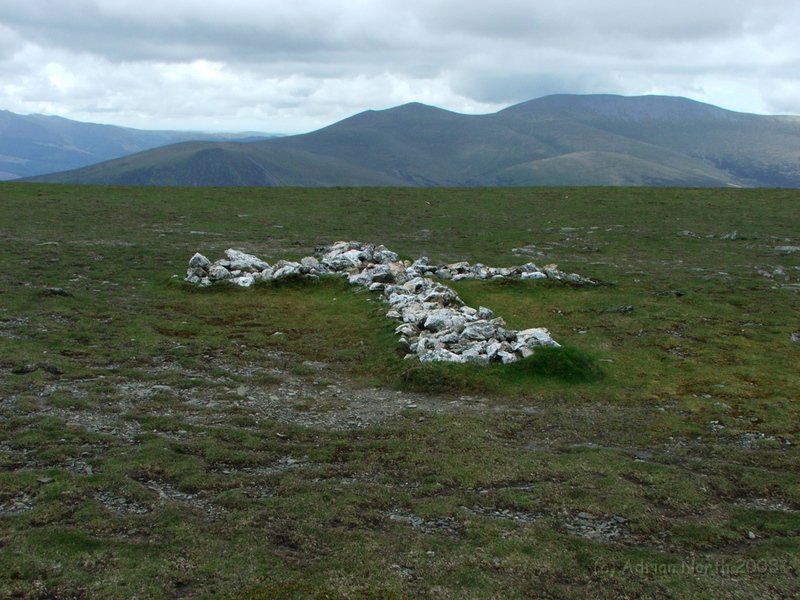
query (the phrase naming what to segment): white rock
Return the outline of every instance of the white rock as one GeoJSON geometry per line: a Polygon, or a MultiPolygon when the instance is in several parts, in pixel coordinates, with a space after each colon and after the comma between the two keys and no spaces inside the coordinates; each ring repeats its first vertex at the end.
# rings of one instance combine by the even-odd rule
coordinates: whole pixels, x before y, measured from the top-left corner
{"type": "Polygon", "coordinates": [[[229,270],[260,271],[269,268],[269,264],[255,256],[235,249],[226,249],[225,253],[229,260],[230,264],[229,270]]]}
{"type": "Polygon", "coordinates": [[[248,287],[252,286],[255,282],[254,276],[250,275],[241,275],[243,276],[236,277],[229,280],[233,283],[241,287],[248,287]]]}
{"type": "Polygon", "coordinates": [[[509,364],[518,361],[516,354],[509,352],[503,351],[497,352],[497,356],[503,364],[509,364]]]}
{"type": "Polygon", "coordinates": [[[548,277],[544,273],[537,271],[530,272],[524,272],[520,274],[520,279],[525,280],[532,280],[545,279],[548,277]]]}
{"type": "Polygon", "coordinates": [[[487,345],[485,349],[485,353],[490,359],[495,357],[504,347],[504,344],[498,341],[490,341],[487,345]]]}
{"type": "Polygon", "coordinates": [[[419,331],[417,327],[412,324],[408,323],[404,323],[395,328],[395,333],[400,334],[406,336],[413,336],[418,335],[419,331]]]}
{"type": "Polygon", "coordinates": [[[439,348],[420,355],[419,358],[420,362],[441,362],[464,363],[465,359],[461,356],[443,348],[439,348]]]}
{"type": "Polygon", "coordinates": [[[558,343],[554,341],[550,335],[548,330],[544,328],[532,328],[521,331],[518,331],[516,335],[518,343],[525,347],[531,348],[537,346],[548,346],[561,347],[558,343]]]}

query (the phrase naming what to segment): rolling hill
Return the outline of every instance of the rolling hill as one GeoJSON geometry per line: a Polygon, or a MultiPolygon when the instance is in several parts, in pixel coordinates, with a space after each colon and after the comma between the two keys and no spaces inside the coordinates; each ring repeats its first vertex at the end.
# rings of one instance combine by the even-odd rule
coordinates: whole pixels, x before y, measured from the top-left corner
{"type": "Polygon", "coordinates": [[[150,131],[81,122],[53,116],[37,115],[22,115],[0,110],[0,180],[7,180],[78,168],[161,146],[192,140],[263,139],[267,135],[243,134],[215,134],[179,131],[150,131]]]}
{"type": "Polygon", "coordinates": [[[312,133],[251,142],[192,142],[159,148],[77,170],[37,177],[36,181],[147,185],[212,186],[337,186],[342,185],[435,186],[614,185],[725,187],[800,187],[800,117],[755,115],[739,113],[683,98],[658,96],[554,95],[518,104],[489,115],[466,115],[416,103],[379,111],[365,111],[312,133]]]}

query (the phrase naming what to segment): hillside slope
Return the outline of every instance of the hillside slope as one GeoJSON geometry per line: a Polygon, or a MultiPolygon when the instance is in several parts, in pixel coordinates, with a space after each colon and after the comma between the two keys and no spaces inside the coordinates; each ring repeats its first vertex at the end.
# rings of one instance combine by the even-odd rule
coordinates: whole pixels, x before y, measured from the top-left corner
{"type": "Polygon", "coordinates": [[[464,115],[416,103],[379,111],[366,111],[312,133],[246,143],[199,143],[171,146],[78,170],[39,177],[38,181],[199,186],[203,185],[310,186],[366,185],[439,186],[607,185],[692,186],[704,187],[735,186],[800,187],[800,117],[763,116],[738,113],[682,98],[656,96],[628,97],[605,95],[580,96],[556,95],[529,101],[489,115],[464,115]]]}

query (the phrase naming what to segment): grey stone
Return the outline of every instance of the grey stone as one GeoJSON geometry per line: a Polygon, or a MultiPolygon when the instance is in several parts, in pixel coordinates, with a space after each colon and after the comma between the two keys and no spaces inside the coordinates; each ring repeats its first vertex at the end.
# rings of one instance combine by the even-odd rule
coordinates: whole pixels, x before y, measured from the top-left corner
{"type": "Polygon", "coordinates": [[[439,332],[435,335],[436,339],[441,343],[447,346],[448,345],[457,344],[460,340],[460,335],[454,331],[444,330],[446,331],[439,332]]]}
{"type": "Polygon", "coordinates": [[[483,306],[479,306],[477,313],[477,317],[480,319],[487,320],[491,319],[494,315],[494,312],[488,308],[483,306]]]}
{"type": "Polygon", "coordinates": [[[291,263],[289,264],[285,264],[276,268],[273,273],[273,279],[279,279],[289,277],[296,276],[300,274],[300,265],[296,263],[291,263]]]}
{"type": "Polygon", "coordinates": [[[74,295],[62,288],[58,287],[49,287],[44,290],[44,295],[50,296],[71,297],[74,295]]]}
{"type": "Polygon", "coordinates": [[[459,334],[465,327],[466,321],[465,317],[455,310],[447,308],[440,308],[429,313],[424,322],[423,328],[433,331],[451,330],[459,334]]]}
{"type": "Polygon", "coordinates": [[[482,354],[469,353],[465,353],[461,355],[463,358],[463,362],[470,364],[473,364],[481,366],[485,366],[489,364],[490,360],[489,356],[482,354]]]}
{"type": "Polygon", "coordinates": [[[447,280],[452,279],[452,275],[450,271],[446,269],[442,268],[441,268],[436,271],[435,270],[435,275],[441,279],[443,279],[447,280]]]}
{"type": "Polygon", "coordinates": [[[385,246],[381,245],[375,248],[373,252],[373,261],[377,263],[383,264],[387,264],[397,262],[399,259],[399,255],[396,253],[388,249],[385,246]]]}
{"type": "Polygon", "coordinates": [[[497,328],[488,321],[474,321],[476,322],[469,323],[462,332],[462,339],[475,340],[479,341],[490,339],[496,335],[497,328]]]}
{"type": "Polygon", "coordinates": [[[195,253],[189,260],[189,267],[193,269],[198,268],[207,269],[211,264],[208,258],[203,255],[199,253],[195,253]]]}
{"type": "Polygon", "coordinates": [[[217,281],[221,280],[230,279],[232,276],[231,272],[226,268],[218,264],[214,264],[209,267],[208,272],[208,277],[213,281],[217,281]]]}

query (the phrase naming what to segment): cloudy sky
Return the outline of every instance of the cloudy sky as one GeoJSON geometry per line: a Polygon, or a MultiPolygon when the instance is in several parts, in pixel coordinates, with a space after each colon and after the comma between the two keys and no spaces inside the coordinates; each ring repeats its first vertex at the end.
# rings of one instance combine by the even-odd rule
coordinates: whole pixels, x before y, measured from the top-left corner
{"type": "Polygon", "coordinates": [[[465,113],[489,113],[514,103],[554,93],[678,94],[734,110],[771,114],[800,114],[800,3],[796,0],[111,0],[0,0],[0,109],[136,127],[296,133],[313,130],[366,109],[382,109],[414,100],[465,113]]]}

